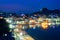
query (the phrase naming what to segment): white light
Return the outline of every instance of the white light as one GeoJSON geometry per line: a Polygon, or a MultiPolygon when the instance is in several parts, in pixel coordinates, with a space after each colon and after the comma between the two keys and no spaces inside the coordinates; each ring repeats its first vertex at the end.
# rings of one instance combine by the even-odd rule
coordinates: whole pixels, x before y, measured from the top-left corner
{"type": "Polygon", "coordinates": [[[22,31],[20,34],[21,35],[23,35],[22,31]]]}
{"type": "Polygon", "coordinates": [[[54,25],[55,25],[55,23],[51,23],[54,25]]]}
{"type": "Polygon", "coordinates": [[[8,18],[6,21],[9,22],[8,18]]]}
{"type": "Polygon", "coordinates": [[[7,34],[4,35],[7,36],[7,34]]]}
{"type": "Polygon", "coordinates": [[[11,24],[8,26],[11,28],[13,28],[13,25],[11,24]]]}
{"type": "Polygon", "coordinates": [[[11,21],[10,19],[9,23],[13,22],[11,21]]]}
{"type": "Polygon", "coordinates": [[[13,22],[12,21],[8,19],[6,21],[9,23],[13,22]]]}
{"type": "Polygon", "coordinates": [[[51,23],[48,23],[48,25],[51,25],[51,23]]]}
{"type": "Polygon", "coordinates": [[[36,29],[36,27],[33,27],[33,29],[36,29]]]}
{"type": "Polygon", "coordinates": [[[32,28],[32,25],[29,25],[30,28],[32,28]]]}
{"type": "Polygon", "coordinates": [[[7,36],[7,34],[3,34],[3,36],[7,36]]]}
{"type": "Polygon", "coordinates": [[[22,28],[25,29],[25,27],[22,28]]]}
{"type": "Polygon", "coordinates": [[[16,28],[15,30],[14,28],[14,32],[18,32],[20,31],[16,28]]]}
{"type": "Polygon", "coordinates": [[[55,26],[52,27],[55,28],[55,26]]]}
{"type": "Polygon", "coordinates": [[[24,37],[22,36],[20,36],[20,40],[24,40],[24,37]]]}

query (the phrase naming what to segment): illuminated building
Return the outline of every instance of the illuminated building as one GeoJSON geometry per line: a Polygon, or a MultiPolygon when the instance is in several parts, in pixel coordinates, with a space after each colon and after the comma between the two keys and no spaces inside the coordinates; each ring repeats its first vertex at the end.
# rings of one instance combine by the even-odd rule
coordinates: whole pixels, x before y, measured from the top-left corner
{"type": "Polygon", "coordinates": [[[44,21],[41,23],[41,27],[44,29],[47,29],[48,27],[48,21],[46,21],[48,20],[44,21]]]}

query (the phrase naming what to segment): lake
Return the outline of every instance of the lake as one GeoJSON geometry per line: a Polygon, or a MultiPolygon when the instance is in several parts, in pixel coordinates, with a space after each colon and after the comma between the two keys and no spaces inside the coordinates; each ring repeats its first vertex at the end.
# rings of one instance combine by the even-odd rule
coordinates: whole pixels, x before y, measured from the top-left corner
{"type": "Polygon", "coordinates": [[[34,28],[24,30],[32,37],[36,40],[60,40],[60,26],[56,26],[55,28],[51,28],[53,27],[46,29],[39,28],[33,29],[34,28]]]}

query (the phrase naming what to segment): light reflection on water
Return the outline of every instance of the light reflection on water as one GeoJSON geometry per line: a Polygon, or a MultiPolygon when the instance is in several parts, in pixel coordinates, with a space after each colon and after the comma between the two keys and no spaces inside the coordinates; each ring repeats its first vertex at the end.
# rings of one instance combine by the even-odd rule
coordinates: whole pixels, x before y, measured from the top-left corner
{"type": "Polygon", "coordinates": [[[36,40],[60,40],[60,26],[56,26],[55,28],[49,28],[45,30],[41,29],[43,28],[37,28],[36,26],[36,29],[30,28],[32,29],[26,29],[25,31],[30,35],[36,40]]]}

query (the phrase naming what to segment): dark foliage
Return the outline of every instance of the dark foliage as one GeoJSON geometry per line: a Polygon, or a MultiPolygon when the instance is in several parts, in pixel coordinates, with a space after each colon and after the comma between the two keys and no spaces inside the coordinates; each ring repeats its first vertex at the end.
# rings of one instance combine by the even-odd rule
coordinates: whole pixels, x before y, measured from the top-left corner
{"type": "Polygon", "coordinates": [[[0,20],[0,35],[8,33],[10,29],[9,30],[8,23],[5,21],[7,20],[1,19],[0,20]]]}

